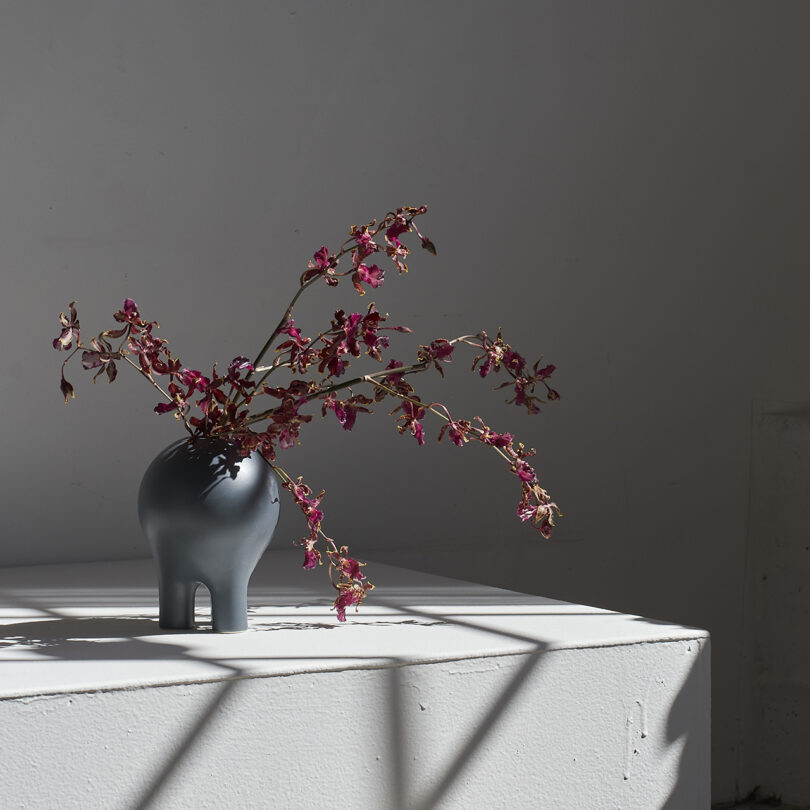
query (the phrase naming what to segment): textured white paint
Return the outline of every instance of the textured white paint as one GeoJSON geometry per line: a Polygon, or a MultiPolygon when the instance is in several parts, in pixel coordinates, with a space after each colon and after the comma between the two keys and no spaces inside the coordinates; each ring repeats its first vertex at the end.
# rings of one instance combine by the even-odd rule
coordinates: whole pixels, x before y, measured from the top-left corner
{"type": "Polygon", "coordinates": [[[251,628],[246,634],[161,633],[156,626],[154,574],[149,560],[0,570],[0,666],[1,792],[3,808],[317,808],[333,805],[345,808],[597,808],[695,810],[709,805],[709,636],[703,631],[378,565],[374,598],[345,625],[337,625],[320,575],[301,572],[299,555],[277,552],[266,555],[251,586],[251,628]]]}

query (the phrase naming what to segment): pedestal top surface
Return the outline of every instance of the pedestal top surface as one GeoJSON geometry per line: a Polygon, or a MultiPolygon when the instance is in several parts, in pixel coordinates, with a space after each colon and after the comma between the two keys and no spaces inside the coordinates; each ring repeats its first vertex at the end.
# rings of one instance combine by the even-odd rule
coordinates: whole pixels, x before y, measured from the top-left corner
{"type": "Polygon", "coordinates": [[[255,570],[249,590],[249,630],[241,634],[215,634],[202,622],[195,631],[165,631],[158,627],[156,570],[152,559],[0,569],[0,699],[223,680],[461,660],[544,651],[706,638],[706,631],[374,563],[375,588],[357,614],[350,608],[346,624],[339,624],[331,607],[334,596],[324,570],[303,571],[299,552],[270,551],[255,570]]]}

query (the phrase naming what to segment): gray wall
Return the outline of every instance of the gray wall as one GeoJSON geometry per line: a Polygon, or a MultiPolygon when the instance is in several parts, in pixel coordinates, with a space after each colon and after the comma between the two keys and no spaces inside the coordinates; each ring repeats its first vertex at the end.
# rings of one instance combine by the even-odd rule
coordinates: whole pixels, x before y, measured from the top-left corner
{"type": "MultiPolygon", "coordinates": [[[[390,560],[522,590],[708,627],[713,635],[714,791],[722,799],[761,781],[755,765],[743,767],[739,744],[748,706],[737,684],[747,647],[743,618],[752,400],[810,400],[808,292],[808,4],[784,2],[447,2],[286,2],[6,2],[0,5],[0,219],[4,475],[2,564],[142,556],[147,552],[136,522],[134,496],[143,467],[177,432],[170,418],[154,416],[152,391],[126,374],[113,387],[76,378],[77,398],[67,410],[59,401],[57,354],[50,349],[57,312],[76,297],[85,330],[102,329],[125,294],[136,299],[189,366],[255,353],[314,249],[340,243],[346,228],[402,203],[429,203],[423,226],[440,248],[437,260],[420,251],[405,278],[392,273],[373,299],[423,340],[503,325],[517,347],[555,363],[562,400],[530,420],[456,362],[447,382],[426,378],[422,389],[469,415],[479,414],[537,447],[540,477],[566,513],[550,544],[515,519],[515,483],[480,447],[425,446],[396,435],[385,412],[359,421],[352,435],[332,423],[312,423],[302,447],[286,454],[285,466],[327,490],[327,527],[359,556],[390,560]]],[[[315,330],[333,308],[367,305],[347,288],[319,290],[299,308],[300,323],[315,330]]],[[[302,532],[297,516],[287,507],[274,542],[285,545],[302,532]]],[[[393,354],[405,359],[416,343],[401,338],[393,354]]]]}

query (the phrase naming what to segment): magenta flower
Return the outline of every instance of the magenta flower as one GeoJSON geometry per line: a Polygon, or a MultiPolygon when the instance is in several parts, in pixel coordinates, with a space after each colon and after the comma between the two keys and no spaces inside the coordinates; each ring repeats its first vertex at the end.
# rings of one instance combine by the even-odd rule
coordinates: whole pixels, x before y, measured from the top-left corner
{"type": "Polygon", "coordinates": [[[179,373],[181,369],[181,364],[179,360],[170,356],[168,352],[163,351],[150,357],[152,370],[159,375],[175,375],[179,373]]]}
{"type": "Polygon", "coordinates": [[[472,368],[476,369],[480,362],[479,375],[484,378],[492,371],[499,371],[502,366],[513,379],[495,387],[500,388],[513,386],[515,396],[507,402],[526,407],[527,413],[534,414],[541,412],[538,404],[544,400],[534,394],[537,383],[542,382],[546,389],[549,401],[559,399],[559,393],[551,388],[546,381],[555,369],[555,365],[540,366],[540,360],[534,363],[531,374],[528,370],[525,358],[503,341],[500,330],[494,341],[490,340],[486,333],[482,332],[477,336],[481,341],[481,347],[485,352],[474,358],[472,368]]]}
{"type": "Polygon", "coordinates": [[[238,356],[230,362],[226,375],[226,379],[234,391],[238,392],[244,398],[246,402],[250,402],[252,389],[256,386],[255,382],[249,379],[249,375],[253,372],[254,366],[245,356],[238,356]]]}
{"type": "Polygon", "coordinates": [[[329,333],[338,338],[342,335],[342,341],[345,351],[357,356],[361,354],[358,340],[359,336],[359,328],[363,318],[362,313],[351,313],[347,316],[345,312],[341,309],[336,311],[333,319],[331,323],[331,328],[329,333]]]}
{"type": "Polygon", "coordinates": [[[470,422],[463,420],[451,420],[440,429],[437,441],[441,441],[446,431],[450,439],[454,444],[461,447],[465,443],[467,435],[470,431],[471,426],[470,422]]]}
{"type": "Polygon", "coordinates": [[[286,482],[282,485],[291,493],[295,502],[304,514],[311,529],[317,531],[323,518],[324,514],[319,508],[320,503],[325,493],[323,490],[317,497],[311,497],[312,491],[310,487],[302,483],[302,479],[300,476],[296,482],[286,482]]]}
{"type": "Polygon", "coordinates": [[[500,329],[494,341],[489,338],[486,332],[480,332],[481,346],[485,353],[474,358],[472,368],[475,369],[479,362],[483,361],[479,371],[480,376],[484,378],[492,371],[498,371],[503,360],[506,352],[509,348],[508,344],[503,343],[500,329]]]}
{"type": "Polygon", "coordinates": [[[311,421],[313,417],[309,414],[302,414],[298,411],[307,401],[305,397],[294,398],[293,396],[285,396],[281,404],[272,415],[273,424],[270,430],[278,437],[279,445],[282,449],[288,449],[294,446],[298,438],[299,432],[302,425],[311,421]]]}
{"type": "Polygon", "coordinates": [[[184,411],[188,405],[183,389],[173,382],[169,382],[168,391],[172,398],[171,402],[161,403],[155,406],[154,411],[158,414],[162,414],[174,411],[178,418],[184,411]]]}
{"type": "Polygon", "coordinates": [[[294,319],[290,318],[279,331],[279,334],[285,334],[291,337],[294,341],[306,344],[310,342],[310,339],[302,336],[301,332],[295,326],[294,319]]]}
{"type": "Polygon", "coordinates": [[[228,367],[227,376],[229,382],[240,382],[242,377],[242,372],[252,372],[254,368],[253,364],[247,359],[249,358],[240,355],[232,360],[228,367]]]}
{"type": "Polygon", "coordinates": [[[554,525],[553,510],[557,508],[556,504],[548,500],[545,491],[540,490],[542,499],[540,503],[534,504],[523,500],[518,504],[517,513],[519,518],[524,522],[530,519],[546,540],[550,537],[554,525]]]}
{"type": "Polygon", "coordinates": [[[375,264],[368,266],[364,264],[360,264],[352,275],[352,280],[354,288],[362,295],[366,294],[361,283],[365,282],[373,288],[377,288],[381,286],[384,280],[384,270],[379,267],[375,264]]]}
{"type": "Polygon", "coordinates": [[[338,621],[342,623],[346,621],[346,610],[349,606],[354,605],[359,606],[365,594],[363,590],[357,587],[347,586],[341,590],[333,605],[337,612],[338,621]]]}
{"type": "Polygon", "coordinates": [[[365,579],[362,583],[354,579],[340,582],[335,587],[340,591],[332,607],[337,610],[337,617],[340,622],[345,622],[346,618],[345,612],[348,607],[352,605],[359,607],[369,591],[373,589],[373,585],[365,579]]]}
{"type": "Polygon", "coordinates": [[[305,559],[302,567],[306,570],[312,570],[319,564],[321,564],[321,555],[319,550],[312,548],[307,548],[305,551],[305,559]]]}
{"type": "Polygon", "coordinates": [[[74,301],[69,304],[69,317],[66,317],[64,313],[60,312],[59,319],[62,328],[59,336],[53,340],[52,344],[55,349],[60,350],[71,350],[73,340],[80,341],[80,323],[78,319],[74,301]]]}
{"type": "Polygon", "coordinates": [[[514,460],[511,469],[520,479],[521,481],[531,485],[537,483],[537,478],[535,470],[526,462],[522,459],[519,458],[514,460]]]}
{"type": "Polygon", "coordinates": [[[124,301],[121,309],[115,312],[113,316],[116,321],[128,323],[132,326],[141,327],[146,323],[142,320],[137,304],[131,299],[127,298],[124,301]]]}
{"type": "MultiPolygon", "coordinates": [[[[417,441],[420,446],[424,445],[424,430],[421,421],[426,414],[426,409],[421,405],[405,399],[396,410],[402,410],[402,415],[397,419],[403,423],[398,425],[397,429],[400,434],[409,429],[417,441]]],[[[414,397],[417,403],[420,401],[414,397]]]]}
{"type": "Polygon", "coordinates": [[[339,280],[334,277],[334,271],[337,264],[338,260],[334,255],[330,255],[328,248],[323,245],[313,256],[312,260],[308,261],[308,268],[305,272],[302,278],[305,283],[315,277],[322,276],[329,286],[337,286],[339,280]]]}
{"type": "Polygon", "coordinates": [[[453,346],[450,342],[445,339],[439,339],[431,342],[430,347],[431,358],[435,360],[440,360],[444,362],[450,362],[452,358],[453,346]]]}
{"type": "Polygon", "coordinates": [[[294,447],[299,432],[296,426],[292,425],[285,425],[278,431],[279,446],[283,449],[289,449],[294,447]]]}
{"type": "Polygon", "coordinates": [[[452,355],[454,347],[452,343],[445,339],[438,339],[432,341],[429,346],[420,345],[418,353],[418,359],[426,365],[431,364],[438,370],[442,377],[444,377],[444,372],[438,361],[448,363],[452,361],[452,355]]]}
{"type": "MultiPolygon", "coordinates": [[[[310,338],[305,336],[295,326],[294,321],[291,317],[279,331],[279,334],[288,335],[290,339],[279,344],[276,348],[276,354],[280,359],[285,353],[287,357],[287,362],[291,368],[304,373],[315,358],[316,352],[309,346],[312,342],[310,338]]],[[[282,360],[276,360],[277,363],[283,364],[282,360]]]]}
{"type": "Polygon", "coordinates": [[[387,337],[378,335],[380,329],[388,329],[401,332],[410,332],[409,328],[397,326],[388,328],[380,326],[387,318],[378,312],[374,303],[370,303],[367,313],[363,318],[360,327],[363,342],[367,348],[367,354],[380,362],[382,358],[381,351],[389,347],[389,341],[387,337]]]}
{"type": "Polygon", "coordinates": [[[519,375],[523,370],[526,364],[525,358],[510,348],[505,351],[503,359],[503,364],[509,369],[519,375]]]}
{"type": "Polygon", "coordinates": [[[86,370],[99,369],[93,377],[94,383],[98,376],[106,372],[109,382],[113,382],[117,375],[117,369],[114,359],[121,356],[116,352],[113,352],[109,343],[102,344],[98,338],[93,338],[91,342],[92,349],[83,351],[82,354],[82,367],[86,370]]]}
{"type": "Polygon", "coordinates": [[[406,219],[401,213],[398,212],[391,225],[387,228],[385,236],[387,241],[390,243],[399,243],[398,237],[410,230],[410,227],[406,219]]]}
{"type": "Polygon", "coordinates": [[[349,363],[341,358],[341,347],[337,346],[334,353],[324,358],[319,367],[319,372],[323,373],[326,369],[328,377],[340,377],[344,372],[349,363]]]}
{"type": "Polygon", "coordinates": [[[181,365],[179,361],[172,358],[167,349],[167,341],[153,336],[152,331],[155,322],[145,322],[138,318],[138,322],[142,324],[142,328],[136,325],[130,324],[129,328],[130,332],[127,343],[128,350],[137,355],[141,368],[146,374],[150,374],[153,370],[159,374],[174,374],[180,371],[181,365]]]}
{"type": "Polygon", "coordinates": [[[366,578],[361,569],[361,563],[352,558],[346,557],[341,558],[341,573],[350,579],[360,582],[366,578]]]}
{"type": "Polygon", "coordinates": [[[328,376],[333,377],[341,376],[349,363],[342,358],[347,354],[357,357],[361,355],[360,338],[360,331],[363,320],[363,316],[359,313],[352,313],[347,316],[343,310],[337,310],[329,331],[321,336],[324,346],[319,352],[320,360],[318,369],[320,374],[328,370],[328,376]]]}
{"type": "Polygon", "coordinates": [[[356,244],[353,254],[353,260],[356,267],[366,258],[376,252],[380,251],[381,247],[374,240],[367,224],[360,227],[352,226],[350,233],[356,244]]]}
{"type": "Polygon", "coordinates": [[[157,404],[154,408],[155,413],[159,414],[163,414],[178,411],[179,407],[177,403],[173,401],[174,402],[169,402],[161,403],[157,404]]]}
{"type": "Polygon", "coordinates": [[[520,406],[525,406],[530,414],[535,414],[540,412],[539,406],[535,403],[537,398],[527,394],[527,389],[534,390],[530,380],[523,377],[518,377],[514,382],[515,397],[511,401],[520,406]]]}
{"type": "MultiPolygon", "coordinates": [[[[384,378],[386,385],[394,386],[403,381],[403,375],[393,373],[384,378]]],[[[395,359],[391,359],[385,369],[394,369],[402,367],[403,363],[395,359]]]]}
{"type": "Polygon", "coordinates": [[[374,401],[362,395],[357,394],[350,397],[343,401],[338,400],[335,394],[331,394],[322,400],[322,416],[325,416],[327,410],[333,410],[338,421],[345,430],[350,431],[354,426],[358,412],[371,413],[370,409],[366,406],[374,401]]]}
{"type": "Polygon", "coordinates": [[[407,272],[407,265],[403,262],[408,255],[409,251],[407,247],[402,243],[398,237],[410,230],[410,226],[404,215],[398,211],[391,225],[386,229],[385,238],[387,244],[386,253],[393,261],[397,268],[399,273],[407,272]]]}
{"type": "Polygon", "coordinates": [[[523,523],[524,522],[535,517],[537,512],[538,506],[533,504],[527,504],[522,501],[518,503],[517,511],[517,515],[523,523]]]}
{"type": "Polygon", "coordinates": [[[498,433],[485,426],[480,437],[482,442],[488,445],[503,449],[512,446],[515,437],[509,433],[498,433]]]}
{"type": "Polygon", "coordinates": [[[200,371],[184,368],[183,367],[177,375],[178,380],[184,385],[188,386],[188,391],[187,396],[190,396],[194,391],[205,392],[210,384],[210,379],[204,376],[200,371]]]}
{"type": "Polygon", "coordinates": [[[82,367],[86,370],[96,368],[103,365],[105,359],[110,359],[103,356],[107,353],[102,345],[94,338],[91,342],[92,350],[86,350],[82,352],[82,367]]]}

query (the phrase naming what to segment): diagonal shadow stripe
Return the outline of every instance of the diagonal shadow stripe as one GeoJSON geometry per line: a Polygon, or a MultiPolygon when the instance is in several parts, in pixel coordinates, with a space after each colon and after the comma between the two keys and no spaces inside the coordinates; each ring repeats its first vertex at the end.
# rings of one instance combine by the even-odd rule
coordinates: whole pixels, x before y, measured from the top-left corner
{"type": "Polygon", "coordinates": [[[471,761],[476,752],[492,732],[499,718],[506,710],[528,678],[538,665],[543,652],[539,651],[528,654],[527,659],[505,686],[495,703],[480,721],[474,734],[460,750],[426,798],[414,805],[414,810],[434,810],[447,792],[453,785],[471,761]]]}
{"type": "Polygon", "coordinates": [[[183,761],[191,752],[197,742],[197,738],[210,724],[214,718],[218,709],[237,684],[237,680],[230,680],[224,682],[213,699],[202,713],[195,724],[187,733],[172,757],[165,764],[161,770],[152,780],[151,784],[138,802],[134,806],[134,810],[147,810],[152,803],[168,783],[172,775],[183,761]]]}
{"type": "MultiPolygon", "coordinates": [[[[546,644],[530,637],[497,629],[489,628],[468,620],[462,620],[444,613],[430,613],[421,611],[411,606],[403,606],[386,600],[385,605],[400,612],[425,618],[440,619],[451,624],[532,644],[532,649],[518,654],[527,658],[518,670],[505,685],[494,704],[480,721],[473,735],[459,751],[436,784],[424,799],[412,806],[414,810],[434,810],[471,761],[476,752],[492,732],[498,720],[502,716],[539,663],[547,648],[546,644]]],[[[392,756],[395,767],[394,784],[395,810],[406,810],[408,796],[407,743],[405,739],[404,712],[401,695],[402,683],[399,667],[392,669],[390,711],[392,756]]]]}
{"type": "Polygon", "coordinates": [[[396,659],[392,659],[392,666],[389,671],[389,682],[388,721],[390,732],[391,750],[390,754],[392,778],[393,782],[391,786],[391,810],[406,810],[407,802],[408,777],[407,764],[407,747],[406,732],[403,721],[404,716],[402,670],[401,665],[406,662],[396,659]]]}
{"type": "MultiPolygon", "coordinates": [[[[152,780],[149,786],[138,802],[134,806],[135,810],[146,810],[164,788],[181,763],[192,750],[199,736],[212,721],[218,709],[239,681],[236,677],[224,682],[208,706],[201,714],[196,723],[188,732],[174,754],[152,780]]],[[[72,618],[57,610],[41,606],[34,601],[18,595],[14,600],[18,605],[36,610],[53,619],[70,622],[72,618]]],[[[232,676],[239,676],[243,672],[236,667],[220,663],[209,659],[211,663],[219,666],[232,676]]],[[[144,641],[143,646],[149,646],[152,642],[144,641]]]]}

